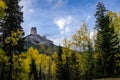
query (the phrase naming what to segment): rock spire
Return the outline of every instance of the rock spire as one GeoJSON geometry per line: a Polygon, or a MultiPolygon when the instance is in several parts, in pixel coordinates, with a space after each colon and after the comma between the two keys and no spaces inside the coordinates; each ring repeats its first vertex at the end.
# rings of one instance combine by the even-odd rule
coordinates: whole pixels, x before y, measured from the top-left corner
{"type": "Polygon", "coordinates": [[[36,27],[32,27],[31,30],[31,34],[35,35],[36,33],[37,35],[37,31],[36,27]]]}

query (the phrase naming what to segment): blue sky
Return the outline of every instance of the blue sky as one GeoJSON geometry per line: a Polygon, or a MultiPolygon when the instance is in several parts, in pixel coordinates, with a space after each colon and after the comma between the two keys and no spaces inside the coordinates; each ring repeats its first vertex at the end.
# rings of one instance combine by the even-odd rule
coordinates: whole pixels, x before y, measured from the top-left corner
{"type": "Polygon", "coordinates": [[[22,23],[23,29],[24,27],[25,35],[31,34],[30,33],[31,26],[32,27],[36,27],[37,29],[37,33],[41,35],[46,35],[48,39],[52,40],[56,44],[58,45],[61,44],[63,39],[66,38],[70,38],[71,35],[78,29],[79,29],[83,21],[85,21],[87,24],[92,34],[95,23],[95,20],[94,15],[96,11],[96,6],[98,2],[103,2],[108,10],[111,10],[115,12],[120,12],[120,0],[22,0],[20,3],[21,6],[24,6],[22,10],[24,13],[24,23],[22,23]]]}

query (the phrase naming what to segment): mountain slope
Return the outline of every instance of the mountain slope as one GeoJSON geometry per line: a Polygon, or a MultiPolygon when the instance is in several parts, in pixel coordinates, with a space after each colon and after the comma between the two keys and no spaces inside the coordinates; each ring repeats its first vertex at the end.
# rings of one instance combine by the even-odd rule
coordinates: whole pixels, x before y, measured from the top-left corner
{"type": "Polygon", "coordinates": [[[48,54],[51,53],[59,51],[58,50],[58,46],[54,45],[53,41],[50,40],[45,37],[47,36],[39,36],[41,35],[37,34],[37,31],[35,27],[32,27],[31,30],[31,34],[25,37],[25,42],[24,49],[28,50],[30,47],[36,48],[40,53],[44,53],[48,54]]]}

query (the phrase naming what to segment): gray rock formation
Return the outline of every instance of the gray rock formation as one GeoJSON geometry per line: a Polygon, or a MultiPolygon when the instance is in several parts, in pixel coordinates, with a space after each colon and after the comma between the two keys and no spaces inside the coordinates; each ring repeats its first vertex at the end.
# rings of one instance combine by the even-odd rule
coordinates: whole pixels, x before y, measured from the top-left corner
{"type": "Polygon", "coordinates": [[[37,32],[36,27],[32,27],[31,30],[31,34],[37,34],[37,32]]]}
{"type": "Polygon", "coordinates": [[[37,34],[37,30],[36,27],[32,27],[31,30],[31,34],[25,37],[25,41],[28,41],[36,45],[54,45],[53,41],[50,40],[45,37],[47,36],[39,36],[41,35],[37,34]]]}

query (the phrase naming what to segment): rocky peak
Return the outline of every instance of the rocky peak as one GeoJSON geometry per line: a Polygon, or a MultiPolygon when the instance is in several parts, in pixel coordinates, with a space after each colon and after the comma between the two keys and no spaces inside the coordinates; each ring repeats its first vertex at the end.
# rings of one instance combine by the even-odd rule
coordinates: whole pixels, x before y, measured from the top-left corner
{"type": "Polygon", "coordinates": [[[36,27],[32,27],[31,30],[31,34],[36,35],[34,34],[38,34],[37,33],[36,27]]]}
{"type": "Polygon", "coordinates": [[[39,36],[41,35],[37,34],[37,30],[36,27],[32,27],[31,30],[31,34],[25,37],[25,41],[27,41],[32,43],[36,45],[54,45],[53,41],[52,41],[46,38],[48,37],[44,36],[39,36]]]}

